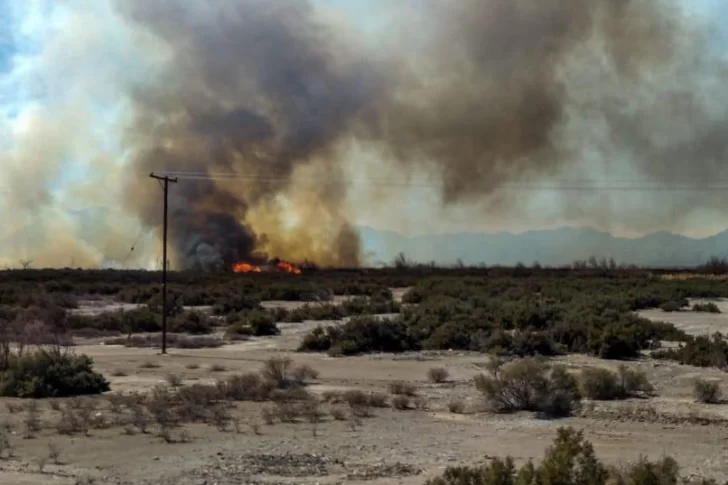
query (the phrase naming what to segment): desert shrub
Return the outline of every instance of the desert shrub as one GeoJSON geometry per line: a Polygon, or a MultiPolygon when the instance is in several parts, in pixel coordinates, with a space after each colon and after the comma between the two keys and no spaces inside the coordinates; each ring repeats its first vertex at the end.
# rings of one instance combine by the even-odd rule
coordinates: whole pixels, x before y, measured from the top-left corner
{"type": "Polygon", "coordinates": [[[716,404],[720,403],[722,394],[720,384],[714,381],[708,381],[701,379],[695,379],[693,387],[693,394],[696,401],[699,402],[709,404],[716,404]]]}
{"type": "Polygon", "coordinates": [[[264,364],[261,374],[263,378],[273,383],[278,389],[285,389],[295,387],[299,387],[304,384],[306,380],[318,378],[318,372],[314,369],[307,365],[299,366],[295,366],[293,362],[290,358],[283,357],[283,358],[274,357],[267,360],[264,364]]]}
{"type": "Polygon", "coordinates": [[[373,317],[364,316],[353,318],[340,327],[316,328],[304,338],[299,350],[320,352],[329,351],[336,354],[353,355],[369,352],[402,352],[410,350],[416,350],[417,346],[414,340],[409,333],[404,322],[398,319],[384,319],[373,317]]]}
{"type": "Polygon", "coordinates": [[[620,366],[617,373],[601,368],[589,368],[582,371],[579,382],[582,393],[585,397],[597,400],[609,400],[624,399],[628,397],[639,395],[648,395],[654,390],[644,373],[638,370],[630,369],[625,366],[620,366]]]}
{"type": "Polygon", "coordinates": [[[271,313],[264,310],[253,310],[253,311],[236,314],[233,318],[228,321],[233,323],[226,329],[226,336],[244,335],[257,336],[265,336],[278,335],[280,332],[271,313]]]}
{"type": "MultiPolygon", "coordinates": [[[[167,346],[171,348],[189,349],[216,348],[222,347],[225,343],[223,340],[215,336],[189,336],[171,333],[167,335],[167,346]]],[[[104,345],[120,345],[132,348],[160,348],[162,344],[162,334],[153,334],[151,335],[134,335],[126,337],[115,337],[104,340],[104,345]]]]}
{"type": "Polygon", "coordinates": [[[411,400],[409,396],[405,395],[396,395],[392,400],[392,408],[399,410],[405,410],[410,409],[411,404],[411,400]]]}
{"type": "Polygon", "coordinates": [[[462,414],[465,409],[465,404],[463,400],[459,399],[451,399],[447,405],[449,411],[454,414],[462,414]]]}
{"type": "Polygon", "coordinates": [[[668,301],[663,303],[658,307],[665,312],[676,312],[689,305],[689,302],[685,299],[678,301],[668,301]]]}
{"type": "Polygon", "coordinates": [[[269,398],[274,389],[275,385],[272,381],[266,381],[258,374],[248,373],[246,374],[234,375],[222,380],[216,381],[216,386],[218,393],[226,399],[234,401],[263,401],[269,398]]]}
{"type": "Polygon", "coordinates": [[[109,383],[104,377],[93,370],[93,362],[91,358],[85,355],[76,355],[72,353],[47,351],[39,349],[19,356],[13,356],[0,374],[0,395],[10,397],[33,398],[64,397],[79,395],[104,393],[109,390],[109,383]]]}
{"type": "Polygon", "coordinates": [[[728,363],[728,344],[725,339],[719,332],[710,337],[702,336],[694,337],[690,337],[678,348],[661,350],[653,353],[652,356],[658,359],[671,359],[685,365],[691,365],[701,367],[711,367],[724,368],[728,363]]]}
{"type": "Polygon", "coordinates": [[[697,312],[701,312],[719,314],[722,312],[716,304],[712,302],[707,303],[697,303],[692,306],[692,311],[697,312]]]}
{"type": "Polygon", "coordinates": [[[444,368],[431,368],[428,372],[428,380],[433,383],[441,383],[446,382],[449,377],[448,371],[444,368]]]}
{"type": "MultiPolygon", "coordinates": [[[[680,478],[678,465],[671,457],[665,457],[656,462],[650,462],[643,458],[633,465],[617,468],[607,466],[596,457],[593,446],[583,438],[583,433],[572,428],[560,428],[557,432],[557,436],[538,465],[528,462],[518,469],[511,457],[503,459],[497,458],[485,464],[473,467],[448,467],[441,476],[428,480],[426,485],[529,485],[550,484],[573,485],[596,485],[619,484],[644,485],[653,484],[674,485],[688,482],[680,478]]],[[[716,482],[704,479],[692,483],[707,485],[716,482]]]]}
{"type": "Polygon", "coordinates": [[[411,397],[417,395],[417,388],[414,384],[406,382],[399,381],[390,383],[388,387],[391,394],[396,395],[410,396],[411,397]]]}
{"type": "Polygon", "coordinates": [[[501,366],[498,362],[491,365],[491,376],[481,374],[475,378],[475,386],[483,395],[491,409],[495,412],[505,413],[523,410],[538,412],[546,416],[557,417],[570,415],[578,404],[580,397],[576,379],[560,366],[551,368],[542,360],[535,358],[527,358],[501,366]]]}
{"type": "Polygon", "coordinates": [[[198,335],[211,333],[213,329],[209,317],[199,312],[194,311],[190,312],[183,312],[170,321],[169,329],[171,332],[195,334],[198,335]]]}
{"type": "Polygon", "coordinates": [[[260,308],[260,300],[252,297],[238,296],[228,298],[223,301],[218,303],[213,306],[213,313],[217,315],[227,315],[232,313],[236,313],[247,310],[254,310],[260,308]]]}

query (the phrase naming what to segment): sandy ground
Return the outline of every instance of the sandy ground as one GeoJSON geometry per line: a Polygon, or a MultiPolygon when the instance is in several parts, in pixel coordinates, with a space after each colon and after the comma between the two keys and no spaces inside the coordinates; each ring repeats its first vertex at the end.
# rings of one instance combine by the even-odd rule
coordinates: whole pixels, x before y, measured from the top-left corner
{"type": "MultiPolygon", "coordinates": [[[[698,376],[728,384],[728,373],[648,360],[628,363],[646,371],[658,394],[649,400],[587,405],[581,416],[563,420],[540,420],[528,414],[498,416],[480,412],[481,402],[471,382],[488,361],[484,355],[453,352],[407,354],[396,356],[374,355],[352,358],[333,358],[316,354],[301,354],[294,352],[303,333],[322,322],[306,322],[299,324],[281,324],[281,336],[238,343],[218,349],[172,350],[166,357],[151,349],[129,349],[92,343],[80,345],[77,350],[93,357],[97,368],[109,378],[114,392],[144,391],[164,382],[169,373],[183,377],[185,383],[210,382],[227,375],[259,370],[266,359],[287,354],[300,364],[308,364],[320,372],[320,378],[309,389],[316,394],[335,389],[385,390],[393,380],[416,383],[419,395],[427,399],[427,410],[376,409],[374,417],[357,422],[326,420],[315,427],[308,423],[266,425],[260,421],[261,403],[240,403],[235,412],[243,424],[240,429],[223,432],[207,425],[184,425],[191,441],[184,443],[167,443],[153,433],[128,435],[120,428],[91,430],[89,436],[61,436],[55,428],[60,416],[47,402],[41,402],[43,428],[30,440],[23,435],[24,410],[12,412],[20,400],[0,400],[0,422],[12,425],[13,458],[0,460],[0,483],[24,485],[93,483],[100,484],[139,484],[224,485],[241,483],[420,484],[449,465],[473,464],[493,456],[511,455],[520,460],[539,459],[561,425],[582,428],[602,458],[614,464],[635,461],[641,454],[655,459],[668,454],[680,461],[684,475],[710,476],[724,482],[728,477],[728,406],[694,404],[691,394],[693,379],[698,376]],[[427,371],[433,367],[446,367],[451,379],[443,384],[427,383],[427,371]],[[462,399],[468,408],[465,414],[451,414],[446,407],[452,399],[462,399]],[[59,465],[48,459],[50,447],[60,450],[59,465]],[[212,371],[213,364],[225,370],[212,371]]],[[[655,316],[695,330],[728,327],[728,314],[714,315],[658,312],[655,316]]],[[[574,371],[587,366],[614,367],[618,364],[579,355],[558,359],[574,371]]]]}

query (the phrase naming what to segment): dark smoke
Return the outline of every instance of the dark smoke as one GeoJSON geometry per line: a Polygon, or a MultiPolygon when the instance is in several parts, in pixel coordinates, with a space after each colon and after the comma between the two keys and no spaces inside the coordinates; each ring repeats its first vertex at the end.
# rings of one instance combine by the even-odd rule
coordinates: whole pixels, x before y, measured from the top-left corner
{"type": "MultiPolygon", "coordinates": [[[[724,173],[726,117],[708,113],[698,90],[707,73],[716,73],[720,68],[704,55],[705,32],[692,30],[671,1],[651,0],[507,0],[409,1],[401,4],[396,28],[406,33],[386,53],[372,53],[354,43],[350,34],[322,21],[310,1],[301,0],[219,0],[214,2],[146,0],[118,0],[118,8],[129,20],[159,41],[169,54],[161,78],[134,90],[136,116],[128,138],[141,155],[138,166],[145,170],[217,172],[267,175],[257,180],[182,181],[173,204],[172,231],[176,256],[180,265],[210,267],[287,254],[255,254],[277,235],[262,233],[247,221],[252,207],[274,205],[277,195],[289,191],[297,168],[316,165],[327,181],[312,190],[307,213],[311,224],[318,210],[337,225],[336,233],[319,242],[304,234],[296,241],[281,242],[275,247],[297,248],[314,259],[331,264],[355,265],[360,257],[359,241],[343,208],[347,193],[343,167],[346,143],[354,138],[406,173],[433,172],[441,178],[444,204],[491,199],[491,210],[506,210],[516,202],[498,191],[511,181],[554,177],[570,166],[578,168],[584,153],[623,159],[614,170],[627,166],[651,180],[661,181],[698,174],[707,179],[724,173]],[[605,144],[589,145],[597,132],[605,144]],[[687,159],[700,165],[699,171],[687,166],[687,159]]],[[[137,180],[129,189],[129,201],[149,225],[159,226],[159,193],[137,180]]],[[[684,200],[691,207],[701,203],[697,195],[684,200]]]]}

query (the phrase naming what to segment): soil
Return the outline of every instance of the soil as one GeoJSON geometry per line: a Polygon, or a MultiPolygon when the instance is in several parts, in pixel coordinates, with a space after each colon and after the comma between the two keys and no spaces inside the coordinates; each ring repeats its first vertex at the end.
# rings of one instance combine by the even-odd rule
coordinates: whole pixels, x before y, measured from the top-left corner
{"type": "MultiPolygon", "coordinates": [[[[607,403],[587,403],[579,416],[561,420],[541,420],[528,413],[504,416],[485,413],[471,379],[485,368],[487,356],[460,352],[440,352],[336,358],[318,354],[302,354],[294,351],[304,333],[317,325],[340,322],[305,322],[298,324],[281,324],[282,335],[236,343],[219,349],[171,350],[167,356],[159,355],[158,350],[106,346],[92,340],[79,342],[77,352],[93,356],[96,368],[109,378],[113,392],[146,391],[164,382],[170,373],[182,377],[184,383],[207,382],[236,373],[257,371],[271,356],[290,356],[298,364],[308,364],[321,373],[309,390],[318,394],[333,390],[357,389],[387,392],[387,385],[397,380],[414,383],[428,408],[421,410],[376,409],[373,417],[357,420],[336,421],[328,417],[318,424],[304,423],[266,425],[261,418],[262,403],[240,403],[235,410],[238,428],[220,431],[210,426],[193,424],[172,432],[173,444],[165,441],[154,432],[127,434],[123,428],[92,429],[87,436],[64,436],[55,429],[60,417],[50,401],[40,401],[42,429],[27,438],[24,423],[27,414],[20,400],[0,399],[0,423],[7,422],[12,428],[13,458],[0,460],[0,483],[24,485],[59,484],[167,485],[298,484],[420,484],[448,466],[480,463],[490,457],[511,455],[519,461],[538,460],[551,443],[559,426],[572,426],[583,430],[601,458],[616,465],[634,461],[641,455],[656,459],[669,454],[682,465],[682,474],[711,477],[721,481],[728,480],[728,406],[696,404],[692,397],[692,382],[697,377],[717,380],[728,387],[728,374],[714,369],[702,369],[646,359],[626,364],[644,370],[657,390],[655,398],[607,403]],[[433,367],[445,367],[451,376],[447,382],[437,385],[427,382],[427,371],[433,367]],[[448,402],[461,399],[467,408],[461,415],[448,412],[448,402]],[[56,461],[51,458],[51,449],[59,451],[56,461]]],[[[670,321],[692,332],[728,328],[728,314],[667,313],[657,310],[642,313],[647,317],[670,321]]],[[[614,367],[618,364],[578,355],[557,359],[575,371],[588,366],[614,367]]],[[[728,312],[728,302],[718,304],[728,312]]]]}

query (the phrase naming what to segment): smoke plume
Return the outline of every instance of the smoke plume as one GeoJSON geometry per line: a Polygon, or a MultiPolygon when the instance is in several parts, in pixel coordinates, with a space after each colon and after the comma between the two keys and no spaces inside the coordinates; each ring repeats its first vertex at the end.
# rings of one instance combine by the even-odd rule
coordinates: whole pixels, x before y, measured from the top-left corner
{"type": "MultiPolygon", "coordinates": [[[[149,171],[180,173],[179,183],[170,187],[170,238],[176,267],[226,268],[236,261],[258,262],[274,257],[314,261],[321,264],[356,266],[363,257],[354,223],[363,206],[387,219],[402,202],[395,192],[373,184],[352,201],[352,176],[431,180],[443,207],[477,207],[480,215],[501,221],[526,215],[541,195],[548,198],[553,218],[638,229],[669,228],[701,207],[710,209],[726,202],[724,195],[694,191],[671,195],[669,210],[655,202],[656,193],[591,195],[557,190],[545,194],[511,192],[513,184],[540,184],[566,177],[594,183],[607,179],[652,184],[716,181],[726,176],[728,114],[721,82],[727,63],[715,49],[715,33],[670,0],[408,0],[380,8],[394,21],[376,47],[363,41],[352,29],[328,16],[314,0],[175,0],[111,0],[110,14],[147,56],[146,74],[117,80],[127,110],[118,130],[130,161],[121,184],[123,208],[154,232],[161,228],[161,191],[148,177],[149,171]],[[650,211],[632,210],[650,197],[650,211]]],[[[60,130],[48,150],[38,144],[33,163],[53,167],[48,157],[62,156],[64,146],[56,147],[60,130]]],[[[19,205],[35,206],[49,203],[47,190],[14,196],[19,205]]],[[[58,174],[42,169],[44,185],[58,174]]],[[[15,176],[27,182],[28,176],[19,169],[15,176]]],[[[65,129],[79,131],[80,121],[65,129]]]]}

